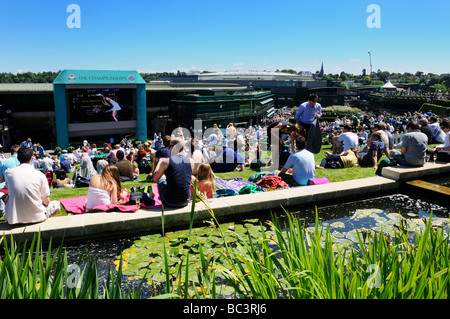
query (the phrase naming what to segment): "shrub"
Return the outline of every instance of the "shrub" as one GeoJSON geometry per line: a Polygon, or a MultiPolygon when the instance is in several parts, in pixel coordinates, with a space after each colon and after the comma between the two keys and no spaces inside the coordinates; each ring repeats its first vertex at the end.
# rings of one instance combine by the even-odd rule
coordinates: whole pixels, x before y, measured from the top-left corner
{"type": "Polygon", "coordinates": [[[438,115],[447,116],[450,114],[449,109],[444,106],[428,103],[424,103],[419,110],[419,112],[431,112],[438,115]]]}
{"type": "Polygon", "coordinates": [[[432,105],[433,104],[441,106],[448,107],[449,109],[450,105],[450,100],[445,100],[433,99],[432,105]]]}
{"type": "Polygon", "coordinates": [[[322,113],[325,115],[337,115],[341,116],[348,115],[353,115],[359,112],[361,112],[361,110],[357,108],[347,107],[349,106],[345,106],[333,105],[335,106],[331,106],[323,108],[322,109],[322,113]]]}

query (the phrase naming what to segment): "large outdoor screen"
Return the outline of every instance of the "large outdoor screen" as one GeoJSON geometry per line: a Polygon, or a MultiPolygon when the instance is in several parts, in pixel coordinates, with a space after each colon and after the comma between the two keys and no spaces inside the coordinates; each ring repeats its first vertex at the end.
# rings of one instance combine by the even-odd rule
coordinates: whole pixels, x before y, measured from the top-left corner
{"type": "Polygon", "coordinates": [[[134,89],[124,88],[108,88],[104,89],[70,89],[66,90],[67,94],[69,111],[69,123],[85,123],[94,122],[117,121],[127,121],[135,119],[134,94],[134,89]]]}

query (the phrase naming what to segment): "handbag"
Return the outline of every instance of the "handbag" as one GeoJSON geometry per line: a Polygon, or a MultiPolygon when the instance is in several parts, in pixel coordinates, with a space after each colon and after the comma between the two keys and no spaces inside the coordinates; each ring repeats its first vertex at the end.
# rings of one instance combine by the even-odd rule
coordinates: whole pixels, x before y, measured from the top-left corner
{"type": "Polygon", "coordinates": [[[146,206],[151,206],[155,205],[155,201],[151,195],[149,193],[145,192],[137,192],[135,193],[131,193],[129,199],[129,204],[131,205],[135,205],[136,203],[136,199],[140,199],[140,203],[142,203],[146,206]]]}
{"type": "Polygon", "coordinates": [[[450,153],[445,151],[440,151],[442,152],[438,152],[436,157],[436,161],[443,162],[450,162],[450,153]]]}

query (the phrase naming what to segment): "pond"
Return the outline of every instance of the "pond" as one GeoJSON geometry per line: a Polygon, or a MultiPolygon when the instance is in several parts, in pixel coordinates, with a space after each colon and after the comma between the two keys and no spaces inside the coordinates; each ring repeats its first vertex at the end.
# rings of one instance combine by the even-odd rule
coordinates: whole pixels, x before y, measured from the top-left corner
{"type": "MultiPolygon", "coordinates": [[[[261,224],[265,226],[266,236],[274,236],[266,222],[271,219],[270,213],[258,216],[254,216],[238,222],[222,222],[217,230],[207,223],[201,227],[195,227],[190,238],[187,230],[168,231],[164,235],[156,234],[132,238],[120,238],[99,242],[90,242],[84,245],[66,245],[69,261],[75,263],[84,248],[97,260],[99,275],[102,281],[106,278],[109,267],[114,267],[117,271],[120,255],[123,260],[123,282],[124,288],[128,284],[132,287],[136,287],[145,274],[147,279],[142,298],[148,298],[152,292],[161,291],[161,285],[155,288],[154,281],[165,283],[163,251],[164,243],[169,256],[170,274],[176,277],[181,261],[185,262],[186,251],[190,252],[190,262],[189,271],[194,273],[200,262],[198,255],[198,242],[202,243],[204,251],[214,252],[223,249],[224,239],[231,244],[241,236],[246,236],[247,232],[254,238],[262,237],[261,224]],[[218,229],[222,230],[223,238],[219,234],[218,229]]],[[[433,224],[444,226],[447,233],[450,208],[449,204],[445,205],[425,199],[416,198],[403,194],[392,194],[384,196],[325,206],[298,208],[291,208],[289,211],[303,221],[305,226],[311,230],[314,226],[317,211],[321,224],[328,227],[338,243],[343,245],[355,243],[357,239],[355,228],[391,232],[399,220],[399,214],[410,221],[408,231],[413,232],[415,228],[424,227],[426,221],[433,213],[433,224]]],[[[275,213],[282,224],[287,214],[281,210],[275,213]]],[[[219,286],[223,288],[223,295],[231,294],[227,286],[218,280],[219,286]]]]}

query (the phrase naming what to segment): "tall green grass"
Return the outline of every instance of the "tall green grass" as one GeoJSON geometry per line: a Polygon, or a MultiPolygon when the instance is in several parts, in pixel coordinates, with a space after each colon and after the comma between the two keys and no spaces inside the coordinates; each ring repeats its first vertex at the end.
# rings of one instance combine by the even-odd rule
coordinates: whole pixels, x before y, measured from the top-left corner
{"type": "Polygon", "coordinates": [[[66,252],[62,248],[62,243],[52,255],[51,240],[45,253],[42,247],[39,234],[29,243],[25,242],[17,244],[12,238],[7,242],[4,236],[0,238],[0,244],[3,244],[3,256],[0,260],[0,299],[136,299],[140,298],[143,280],[136,289],[132,289],[128,284],[122,288],[122,272],[114,273],[113,268],[109,267],[106,280],[101,287],[97,267],[97,262],[84,252],[80,255],[76,264],[69,264],[66,252]]]}

